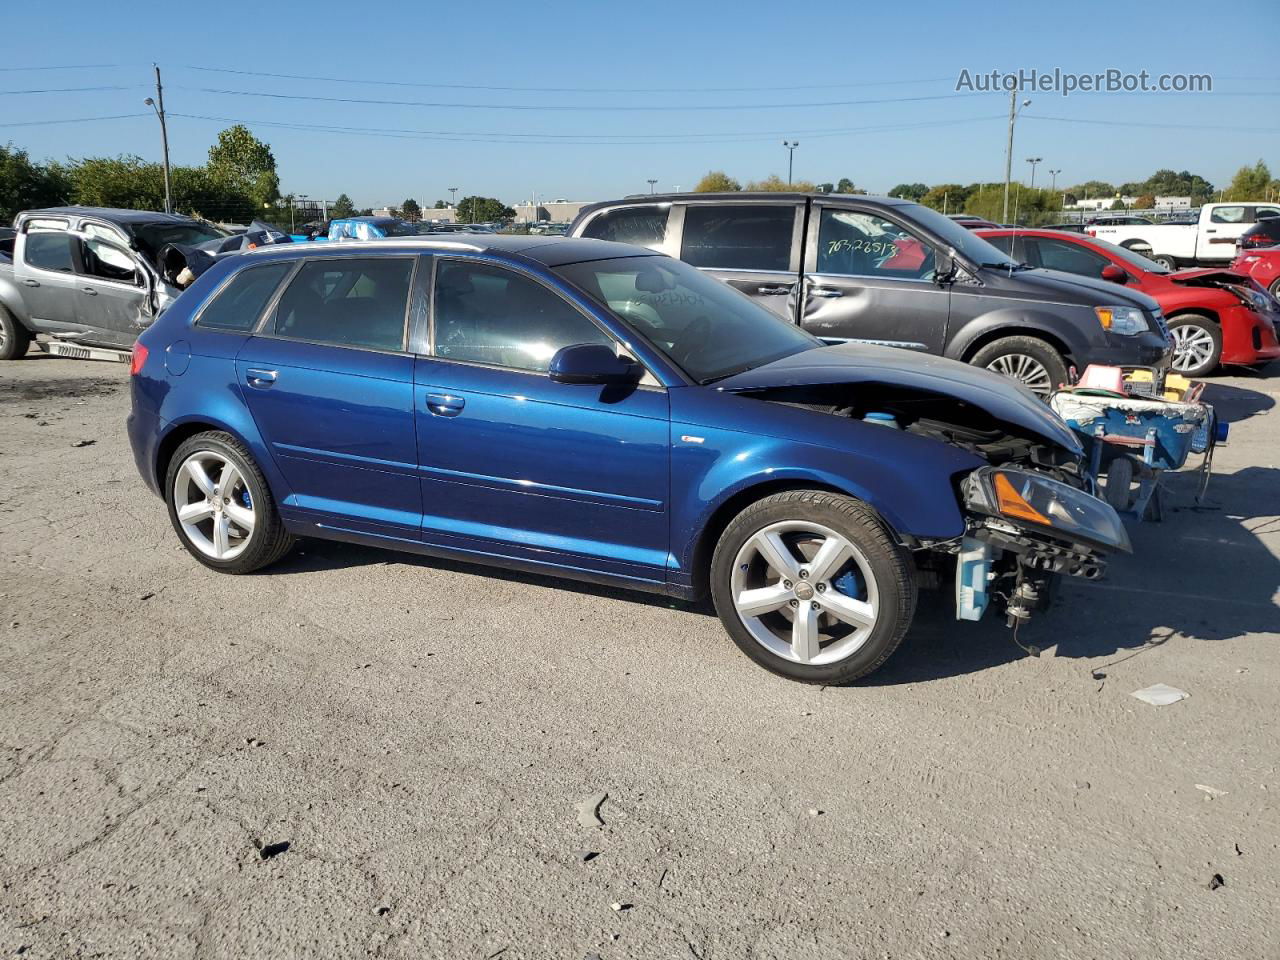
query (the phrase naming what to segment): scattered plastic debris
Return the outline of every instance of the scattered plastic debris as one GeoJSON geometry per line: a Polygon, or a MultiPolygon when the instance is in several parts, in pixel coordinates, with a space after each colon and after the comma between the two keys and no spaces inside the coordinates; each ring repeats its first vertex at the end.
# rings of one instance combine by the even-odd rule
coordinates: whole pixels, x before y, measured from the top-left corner
{"type": "Polygon", "coordinates": [[[585,828],[596,828],[603,827],[605,823],[599,813],[600,807],[608,797],[608,793],[598,793],[579,801],[577,807],[579,824],[585,828]]]}
{"type": "Polygon", "coordinates": [[[616,912],[626,911],[632,909],[633,904],[621,902],[613,902],[611,905],[611,909],[616,912]]]}
{"type": "Polygon", "coordinates": [[[589,862],[599,856],[599,852],[590,850],[581,850],[578,855],[581,862],[589,862]]]}
{"type": "Polygon", "coordinates": [[[817,808],[809,808],[808,811],[809,816],[813,817],[817,817],[823,815],[824,811],[817,808]]]}
{"type": "Polygon", "coordinates": [[[1227,795],[1228,791],[1223,790],[1207,785],[1198,783],[1194,785],[1196,789],[1201,791],[1208,795],[1208,798],[1223,796],[1227,795]]]}
{"type": "Polygon", "coordinates": [[[1221,874],[1215,873],[1211,878],[1208,884],[1208,890],[1215,890],[1221,887],[1225,886],[1225,881],[1221,874]]]}
{"type": "Polygon", "coordinates": [[[1156,706],[1163,706],[1172,704],[1189,697],[1187,692],[1163,683],[1158,683],[1151,686],[1132,692],[1131,696],[1151,705],[1156,706]]]}
{"type": "Polygon", "coordinates": [[[73,443],[72,446],[76,448],[86,447],[95,444],[97,440],[87,439],[82,439],[73,443]]]}
{"type": "Polygon", "coordinates": [[[270,860],[290,849],[291,845],[289,841],[280,841],[275,843],[265,844],[260,838],[253,838],[253,844],[257,851],[261,860],[270,860]]]}
{"type": "Polygon", "coordinates": [[[1243,852],[1240,847],[1238,843],[1233,844],[1235,852],[1237,856],[1242,856],[1243,852]]]}

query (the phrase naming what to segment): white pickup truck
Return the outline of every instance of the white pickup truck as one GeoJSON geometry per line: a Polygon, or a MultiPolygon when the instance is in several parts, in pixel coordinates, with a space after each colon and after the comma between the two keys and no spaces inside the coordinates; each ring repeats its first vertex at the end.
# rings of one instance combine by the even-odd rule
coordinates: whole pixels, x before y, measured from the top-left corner
{"type": "Polygon", "coordinates": [[[1207,203],[1201,207],[1198,223],[1189,224],[1112,225],[1096,224],[1085,228],[1088,234],[1139,253],[1172,270],[1185,266],[1218,266],[1233,260],[1236,255],[1236,242],[1242,233],[1260,219],[1280,216],[1280,204],[1260,202],[1207,203]]]}

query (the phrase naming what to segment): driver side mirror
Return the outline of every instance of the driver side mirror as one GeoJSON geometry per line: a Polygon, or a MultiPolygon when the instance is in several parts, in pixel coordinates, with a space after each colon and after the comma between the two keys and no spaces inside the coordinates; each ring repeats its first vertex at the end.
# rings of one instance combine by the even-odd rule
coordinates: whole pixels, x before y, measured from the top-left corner
{"type": "Polygon", "coordinates": [[[956,263],[952,250],[936,250],[935,256],[934,280],[939,285],[951,282],[955,277],[956,271],[956,263]]]}
{"type": "Polygon", "coordinates": [[[1108,264],[1101,269],[1101,278],[1107,281],[1126,285],[1129,279],[1127,272],[1115,264],[1108,264]]]}
{"type": "Polygon", "coordinates": [[[550,363],[548,371],[551,381],[568,384],[596,384],[600,385],[637,383],[643,375],[643,367],[629,358],[619,356],[613,348],[602,344],[576,344],[564,347],[557,351],[550,363]]]}

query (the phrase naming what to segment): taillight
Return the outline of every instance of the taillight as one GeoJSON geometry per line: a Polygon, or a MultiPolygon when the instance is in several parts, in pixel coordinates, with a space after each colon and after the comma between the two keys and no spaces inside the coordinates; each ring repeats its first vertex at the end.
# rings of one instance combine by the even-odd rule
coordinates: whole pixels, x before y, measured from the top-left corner
{"type": "Polygon", "coordinates": [[[142,369],[147,359],[149,352],[148,348],[140,342],[135,342],[132,349],[131,358],[130,375],[138,375],[142,369]]]}

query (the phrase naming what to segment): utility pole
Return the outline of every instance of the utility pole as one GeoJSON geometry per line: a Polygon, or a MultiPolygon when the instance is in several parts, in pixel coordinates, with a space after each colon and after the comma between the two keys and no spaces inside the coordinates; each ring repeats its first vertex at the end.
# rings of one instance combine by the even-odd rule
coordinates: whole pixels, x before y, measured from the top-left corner
{"type": "Polygon", "coordinates": [[[781,144],[789,150],[788,161],[788,185],[790,186],[793,181],[793,167],[794,151],[799,145],[799,141],[789,141],[784,139],[781,144]]]}
{"type": "Polygon", "coordinates": [[[1026,158],[1026,160],[1031,166],[1031,176],[1030,189],[1034,189],[1034,184],[1036,165],[1040,162],[1042,162],[1042,158],[1038,157],[1026,158]]]}
{"type": "Polygon", "coordinates": [[[1018,102],[1019,88],[1015,85],[1010,92],[1010,108],[1007,138],[1002,221],[1008,223],[1012,155],[1015,123],[1017,115],[1021,108],[1030,105],[1030,99],[1023,101],[1020,106],[1018,102]]]}
{"type": "Polygon", "coordinates": [[[651,191],[650,190],[652,196],[655,192],[655,187],[657,182],[658,182],[656,178],[650,178],[645,181],[650,185],[651,191]]]}
{"type": "Polygon", "coordinates": [[[458,187],[448,187],[447,189],[451,194],[451,205],[455,211],[455,217],[456,215],[456,195],[458,187]]]}
{"type": "Polygon", "coordinates": [[[1062,172],[1060,168],[1058,169],[1052,169],[1048,171],[1051,175],[1052,179],[1051,186],[1051,192],[1056,192],[1056,176],[1062,172]]]}
{"type": "Polygon", "coordinates": [[[164,204],[166,213],[172,214],[170,165],[166,123],[160,69],[157,64],[153,64],[155,75],[156,95],[155,99],[147,97],[144,104],[151,106],[159,119],[162,137],[164,186],[165,194],[164,204]]]}

